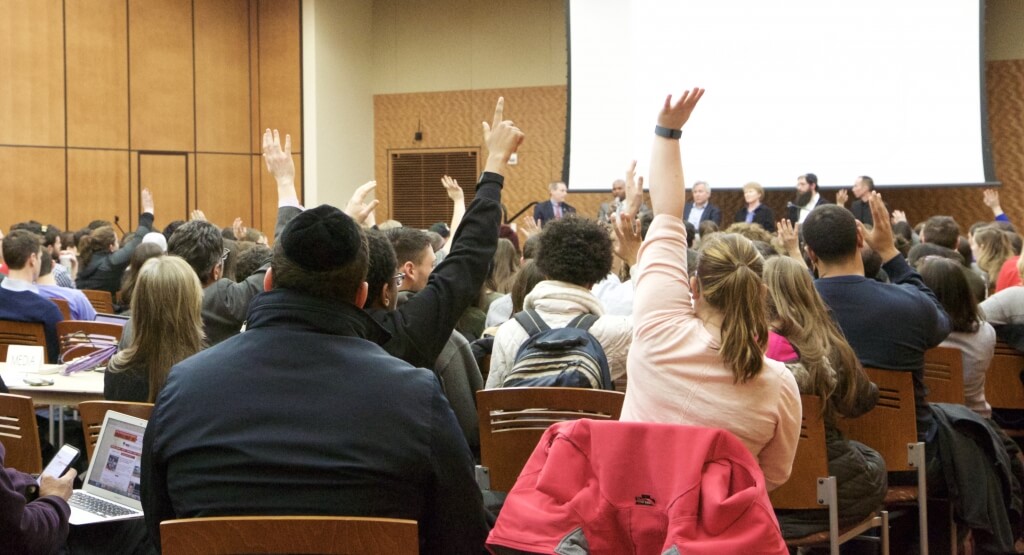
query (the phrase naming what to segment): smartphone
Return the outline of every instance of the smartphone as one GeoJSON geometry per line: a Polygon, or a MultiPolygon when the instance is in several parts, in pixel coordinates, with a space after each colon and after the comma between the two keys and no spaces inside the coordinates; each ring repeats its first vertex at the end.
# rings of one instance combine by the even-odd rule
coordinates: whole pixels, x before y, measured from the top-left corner
{"type": "Polygon", "coordinates": [[[41,474],[47,474],[59,478],[76,462],[80,454],[80,450],[69,444],[65,444],[51,460],[41,474]]]}

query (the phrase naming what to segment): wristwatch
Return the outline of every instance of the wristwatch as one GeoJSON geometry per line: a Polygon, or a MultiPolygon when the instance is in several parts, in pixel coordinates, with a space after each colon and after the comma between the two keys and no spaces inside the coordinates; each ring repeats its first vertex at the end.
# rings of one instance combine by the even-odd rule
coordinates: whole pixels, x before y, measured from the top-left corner
{"type": "Polygon", "coordinates": [[[656,124],[655,129],[655,133],[656,135],[670,139],[679,139],[682,133],[681,129],[673,129],[667,128],[656,124]]]}

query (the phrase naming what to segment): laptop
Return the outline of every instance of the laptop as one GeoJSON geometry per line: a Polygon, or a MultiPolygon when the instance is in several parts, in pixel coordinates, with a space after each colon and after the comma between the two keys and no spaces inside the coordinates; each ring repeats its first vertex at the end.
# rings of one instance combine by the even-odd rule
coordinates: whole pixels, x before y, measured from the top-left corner
{"type": "Polygon", "coordinates": [[[102,313],[97,313],[93,321],[114,324],[122,326],[126,325],[130,318],[126,316],[102,313]]]}
{"type": "Polygon", "coordinates": [[[148,421],[109,410],[105,416],[82,488],[74,491],[69,503],[71,509],[70,524],[76,525],[144,517],[140,496],[140,480],[143,437],[148,421]]]}

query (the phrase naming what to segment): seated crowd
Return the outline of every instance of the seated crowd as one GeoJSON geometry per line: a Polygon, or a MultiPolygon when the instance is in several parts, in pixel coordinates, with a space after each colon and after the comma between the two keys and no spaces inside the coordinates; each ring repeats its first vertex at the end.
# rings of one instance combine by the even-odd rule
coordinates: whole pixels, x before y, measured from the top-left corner
{"type": "MultiPolygon", "coordinates": [[[[33,221],[16,224],[2,240],[0,319],[43,323],[49,361],[60,360],[57,299],[67,300],[73,320],[93,320],[97,313],[80,290],[106,290],[129,321],[104,377],[106,399],[155,403],[144,438],[140,483],[145,519],[121,525],[114,539],[67,524],[73,473],[34,480],[12,468],[0,473],[0,540],[24,553],[160,551],[160,521],[224,515],[335,515],[403,518],[417,521],[422,553],[481,553],[495,517],[473,475],[480,448],[475,392],[523,384],[536,335],[524,319],[543,329],[580,328],[602,368],[592,386],[625,391],[621,420],[720,428],[734,434],[756,460],[768,492],[790,481],[801,428],[801,394],[820,397],[831,474],[838,478],[840,523],[855,523],[879,509],[892,482],[880,453],[843,435],[838,422],[870,412],[880,399],[865,367],[908,373],[913,377],[917,434],[926,447],[928,489],[967,505],[994,502],[974,485],[979,478],[952,455],[965,439],[949,431],[951,421],[976,423],[1014,461],[1021,453],[1003,436],[999,425],[1021,427],[1021,415],[995,410],[985,400],[985,377],[999,337],[1024,351],[1024,261],[1020,239],[991,190],[983,195],[996,220],[973,225],[965,237],[954,218],[937,214],[913,229],[899,210],[890,215],[870,176],[855,179],[851,209],[846,190],[827,203],[812,172],[800,176],[786,219],[776,220],[756,181],[743,186],[745,204],[725,231],[708,183],[697,181],[687,203],[678,136],[705,91],[696,88],[661,106],[649,168],[650,206],[633,162],[593,220],[565,203],[565,183],[553,183],[521,235],[507,225],[501,199],[510,160],[525,134],[504,116],[502,98],[482,136],[488,156],[468,207],[458,182],[446,176],[442,184],[453,204],[453,218],[428,231],[374,222],[373,181],[359,188],[344,210],[325,205],[306,210],[298,200],[290,138],[268,129],[263,136],[263,158],[277,185],[278,215],[271,248],[263,234],[236,221],[221,229],[198,211],[157,231],[152,195],[143,190],[138,228],[120,239],[109,222],[97,221],[73,234],[33,221]],[[965,408],[930,403],[924,380],[925,352],[939,345],[959,349],[963,356],[965,408]]],[[[998,493],[1013,503],[986,516],[1000,523],[970,521],[976,541],[998,552],[1021,536],[1022,468],[1003,469],[1017,486],[998,493]]],[[[827,511],[779,511],[782,536],[795,538],[828,528],[827,511]]]]}

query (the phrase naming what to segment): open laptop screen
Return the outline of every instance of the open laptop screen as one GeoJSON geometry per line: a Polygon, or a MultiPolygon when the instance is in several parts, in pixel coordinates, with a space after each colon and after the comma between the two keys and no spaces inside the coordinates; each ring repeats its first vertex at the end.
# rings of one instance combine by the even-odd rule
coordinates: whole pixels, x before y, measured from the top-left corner
{"type": "Polygon", "coordinates": [[[94,319],[95,322],[109,323],[123,326],[129,321],[129,317],[118,315],[113,314],[97,313],[94,319]]]}
{"type": "Polygon", "coordinates": [[[121,418],[132,418],[112,411],[107,413],[105,423],[93,454],[88,477],[88,484],[107,492],[140,501],[140,479],[142,446],[145,427],[121,418]]]}

